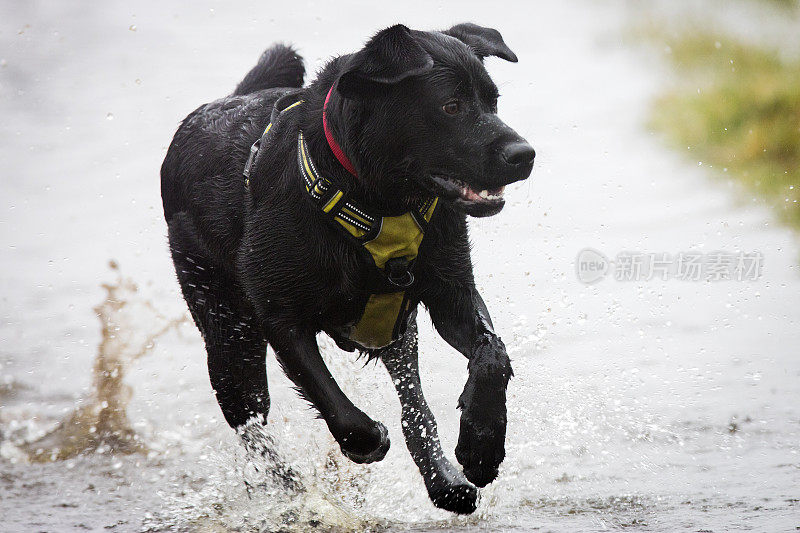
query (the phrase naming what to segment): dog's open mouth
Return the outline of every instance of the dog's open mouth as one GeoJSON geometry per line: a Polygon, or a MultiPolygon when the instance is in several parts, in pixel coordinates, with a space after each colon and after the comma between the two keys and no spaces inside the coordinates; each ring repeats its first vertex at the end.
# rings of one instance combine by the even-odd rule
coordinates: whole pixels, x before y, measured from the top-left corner
{"type": "Polygon", "coordinates": [[[473,216],[490,216],[500,211],[505,203],[503,195],[505,187],[501,186],[496,188],[479,190],[460,180],[442,175],[431,175],[432,181],[444,192],[445,196],[454,201],[459,205],[469,214],[473,216]]]}
{"type": "Polygon", "coordinates": [[[455,198],[458,198],[466,202],[489,204],[501,202],[503,201],[504,186],[499,187],[492,189],[477,190],[471,186],[462,181],[457,179],[439,175],[431,175],[434,182],[455,198]]]}

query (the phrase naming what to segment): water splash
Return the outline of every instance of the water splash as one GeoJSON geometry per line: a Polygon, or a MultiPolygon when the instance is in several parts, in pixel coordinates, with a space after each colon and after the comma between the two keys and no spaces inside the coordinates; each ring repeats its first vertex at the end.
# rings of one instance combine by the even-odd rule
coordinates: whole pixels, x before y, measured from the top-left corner
{"type": "MultiPolygon", "coordinates": [[[[297,457],[297,452],[285,441],[286,434],[282,429],[266,425],[259,419],[252,419],[227,446],[201,464],[203,481],[190,490],[183,484],[180,492],[167,493],[164,508],[144,522],[151,531],[281,531],[334,531],[338,532],[382,530],[384,526],[376,520],[364,517],[342,495],[357,492],[352,478],[337,460],[333,438],[322,446],[329,451],[321,463],[315,463],[308,457],[297,457]]],[[[302,446],[302,450],[313,448],[316,456],[316,444],[311,441],[302,446]]]]}
{"type": "Polygon", "coordinates": [[[51,431],[40,438],[21,446],[31,461],[38,462],[65,460],[82,454],[94,452],[102,453],[107,452],[127,454],[146,451],[146,447],[129,422],[126,410],[132,394],[130,387],[124,383],[126,371],[134,361],[152,350],[157,339],[186,321],[186,316],[170,319],[159,313],[151,303],[141,298],[136,284],[129,278],[123,277],[116,262],[110,261],[109,266],[117,275],[116,282],[102,285],[106,292],[106,297],[94,310],[101,324],[101,337],[93,368],[93,394],[84,405],[77,408],[51,431]]]}

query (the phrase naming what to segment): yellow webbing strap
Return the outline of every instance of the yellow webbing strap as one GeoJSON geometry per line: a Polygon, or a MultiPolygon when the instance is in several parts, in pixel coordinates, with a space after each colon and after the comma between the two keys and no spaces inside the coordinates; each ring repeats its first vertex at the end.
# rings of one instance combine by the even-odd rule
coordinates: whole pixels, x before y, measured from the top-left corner
{"type": "Polygon", "coordinates": [[[330,215],[337,222],[350,234],[357,239],[361,239],[371,231],[376,222],[375,218],[366,213],[367,212],[353,202],[345,198],[345,193],[334,186],[332,182],[318,173],[308,151],[304,136],[301,130],[298,135],[298,165],[304,180],[305,189],[315,200],[320,201],[325,197],[330,198],[321,205],[322,211],[330,215]]]}
{"type": "MultiPolygon", "coordinates": [[[[288,106],[279,112],[282,113],[291,109],[303,103],[305,101],[301,99],[288,106]]],[[[264,135],[268,133],[270,130],[272,126],[272,122],[270,122],[265,129],[264,134],[264,135]]]]}
{"type": "MultiPolygon", "coordinates": [[[[298,135],[298,166],[302,175],[306,191],[318,204],[323,212],[327,214],[347,232],[360,241],[373,260],[377,268],[383,271],[388,261],[397,258],[403,258],[410,263],[416,258],[424,236],[425,226],[431,219],[438,203],[438,197],[425,200],[416,210],[397,216],[375,217],[350,199],[329,180],[318,173],[308,151],[302,131],[298,135]]],[[[347,337],[368,350],[387,346],[397,338],[403,321],[407,318],[409,303],[406,299],[404,289],[396,292],[371,294],[357,323],[351,327],[347,337]]]]}

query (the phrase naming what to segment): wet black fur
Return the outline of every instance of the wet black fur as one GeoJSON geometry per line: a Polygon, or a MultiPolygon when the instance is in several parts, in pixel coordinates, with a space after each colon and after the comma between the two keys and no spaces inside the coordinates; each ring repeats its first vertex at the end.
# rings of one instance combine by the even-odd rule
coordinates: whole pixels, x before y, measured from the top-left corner
{"type": "MultiPolygon", "coordinates": [[[[469,359],[470,378],[458,403],[463,415],[457,457],[469,479],[480,487],[493,480],[504,455],[506,385],[512,373],[505,347],[494,332],[486,309],[474,285],[466,220],[469,208],[440,190],[428,174],[452,175],[479,188],[489,188],[527,177],[530,168],[507,168],[494,160],[507,144],[524,142],[494,115],[498,91],[483,68],[482,59],[488,54],[516,60],[496,30],[461,24],[446,32],[413,32],[399,25],[379,33],[358,53],[334,58],[302,92],[303,104],[283,114],[273,126],[270,143],[258,152],[248,189],[241,174],[252,143],[261,136],[278,97],[303,86],[303,61],[290,47],[277,45],[266,51],[232,95],[199,107],[180,124],[161,169],[163,205],[172,256],[184,296],[206,344],[211,382],[228,424],[241,428],[252,416],[266,417],[269,407],[265,368],[266,343],[270,343],[286,373],[320,413],[347,456],[361,463],[381,459],[390,445],[378,424],[353,405],[335,385],[318,353],[314,335],[324,330],[346,349],[355,348],[338,331],[356,320],[369,294],[365,286],[370,267],[362,253],[322,213],[305,192],[295,158],[297,131],[302,128],[317,169],[377,214],[399,214],[420,198],[440,193],[443,197],[426,233],[414,269],[416,281],[408,291],[413,306],[425,304],[439,333],[469,359]],[[326,93],[338,81],[327,113],[334,135],[355,164],[360,178],[352,178],[334,157],[323,135],[321,112],[326,93]],[[472,90],[469,112],[482,117],[480,125],[470,124],[466,111],[459,124],[439,112],[443,97],[472,90]],[[424,112],[420,100],[432,103],[424,112]]],[[[476,491],[446,459],[431,456],[431,439],[412,432],[405,436],[435,504],[456,512],[473,512],[476,491]]],[[[407,336],[388,349],[370,351],[368,355],[382,359],[398,382],[415,381],[416,329],[412,319],[407,336]]],[[[405,417],[423,417],[435,436],[435,423],[420,392],[405,390],[398,384],[405,417]]]]}

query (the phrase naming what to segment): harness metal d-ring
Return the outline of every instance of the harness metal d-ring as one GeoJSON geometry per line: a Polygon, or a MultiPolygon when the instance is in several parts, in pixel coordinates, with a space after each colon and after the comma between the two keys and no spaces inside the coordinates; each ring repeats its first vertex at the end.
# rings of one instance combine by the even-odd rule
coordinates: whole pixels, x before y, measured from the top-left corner
{"type": "Polygon", "coordinates": [[[399,288],[407,288],[413,285],[415,279],[413,273],[406,269],[404,276],[398,279],[390,272],[387,273],[387,278],[390,283],[395,286],[399,288]]]}

